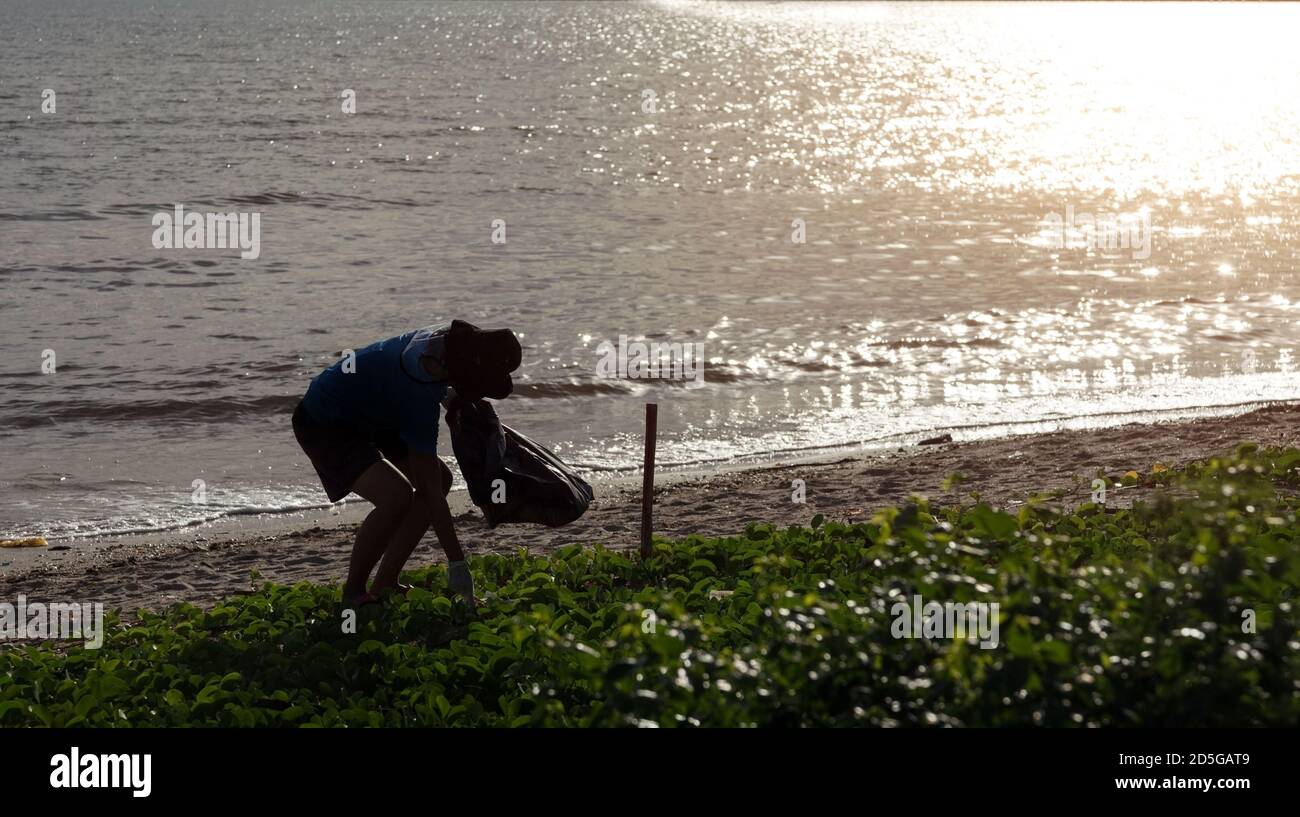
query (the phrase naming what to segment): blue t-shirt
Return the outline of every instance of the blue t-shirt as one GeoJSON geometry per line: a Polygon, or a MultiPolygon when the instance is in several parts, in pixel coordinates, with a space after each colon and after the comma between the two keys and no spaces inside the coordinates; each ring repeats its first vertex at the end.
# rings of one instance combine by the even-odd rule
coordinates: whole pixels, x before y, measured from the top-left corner
{"type": "Polygon", "coordinates": [[[441,362],[445,328],[428,327],[374,343],[355,352],[355,368],[346,355],[313,379],[303,400],[307,413],[318,422],[353,426],[367,435],[380,436],[395,433],[414,450],[436,454],[441,401],[447,396],[448,383],[430,377],[421,364],[421,357],[430,356],[441,362]]]}

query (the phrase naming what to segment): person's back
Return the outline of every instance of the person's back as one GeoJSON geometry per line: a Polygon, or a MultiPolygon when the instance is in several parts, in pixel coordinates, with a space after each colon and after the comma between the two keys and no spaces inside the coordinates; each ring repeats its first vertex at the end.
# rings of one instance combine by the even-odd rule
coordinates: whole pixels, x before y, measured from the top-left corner
{"type": "Polygon", "coordinates": [[[344,357],[314,377],[303,400],[306,410],[319,422],[349,424],[372,435],[396,435],[408,444],[431,452],[436,451],[439,407],[447,395],[448,383],[432,378],[419,362],[426,353],[427,343],[421,343],[422,337],[441,330],[421,329],[376,342],[344,357]]]}
{"type": "Polygon", "coordinates": [[[429,327],[382,340],[348,354],[315,377],[293,415],[294,433],[317,472],[330,500],[335,503],[353,491],[375,505],[358,530],[343,594],[346,602],[364,603],[375,598],[365,587],[377,563],[373,592],[402,589],[397,577],[410,554],[431,525],[449,559],[452,588],[473,602],[473,584],[445,501],[452,473],[437,456],[439,410],[450,389],[474,399],[483,397],[504,398],[513,390],[510,375],[521,363],[522,349],[511,330],[485,331],[459,320],[445,327],[429,327]]]}

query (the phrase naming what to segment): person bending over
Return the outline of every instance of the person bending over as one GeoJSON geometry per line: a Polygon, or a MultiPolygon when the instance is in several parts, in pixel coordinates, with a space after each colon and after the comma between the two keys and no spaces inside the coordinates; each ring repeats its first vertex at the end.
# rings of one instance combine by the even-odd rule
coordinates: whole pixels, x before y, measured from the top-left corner
{"type": "Polygon", "coordinates": [[[446,502],[452,472],[437,456],[438,426],[441,405],[453,392],[468,399],[508,397],[512,389],[511,373],[520,366],[522,350],[511,329],[485,330],[455,319],[447,326],[424,328],[382,340],[346,355],[315,377],[291,418],[296,438],[313,465],[331,502],[337,502],[353,491],[375,506],[358,529],[343,590],[345,603],[366,604],[387,591],[406,592],[398,582],[402,568],[430,526],[449,560],[450,587],[473,605],[473,582],[446,502]],[[378,564],[372,585],[366,585],[378,564]]]}

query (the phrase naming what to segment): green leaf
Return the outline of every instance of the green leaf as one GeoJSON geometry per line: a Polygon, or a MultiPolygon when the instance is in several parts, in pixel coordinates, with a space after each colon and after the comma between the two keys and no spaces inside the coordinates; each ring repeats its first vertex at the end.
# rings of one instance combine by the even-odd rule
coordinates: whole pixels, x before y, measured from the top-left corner
{"type": "Polygon", "coordinates": [[[1006,541],[1012,539],[1019,528],[1019,524],[1015,518],[1005,513],[993,510],[987,506],[981,505],[973,509],[970,515],[977,532],[989,538],[1001,541],[1006,541]]]}

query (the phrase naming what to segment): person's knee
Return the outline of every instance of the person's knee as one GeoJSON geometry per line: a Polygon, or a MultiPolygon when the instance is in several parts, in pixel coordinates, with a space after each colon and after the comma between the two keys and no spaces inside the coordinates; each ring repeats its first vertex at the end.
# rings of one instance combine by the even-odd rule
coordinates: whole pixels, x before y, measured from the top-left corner
{"type": "Polygon", "coordinates": [[[413,494],[411,503],[406,513],[406,519],[412,522],[419,522],[427,526],[431,523],[431,516],[425,494],[417,489],[413,494]]]}
{"type": "Polygon", "coordinates": [[[451,489],[452,474],[448,466],[439,458],[437,461],[442,478],[442,493],[444,497],[448,497],[451,489]]]}

